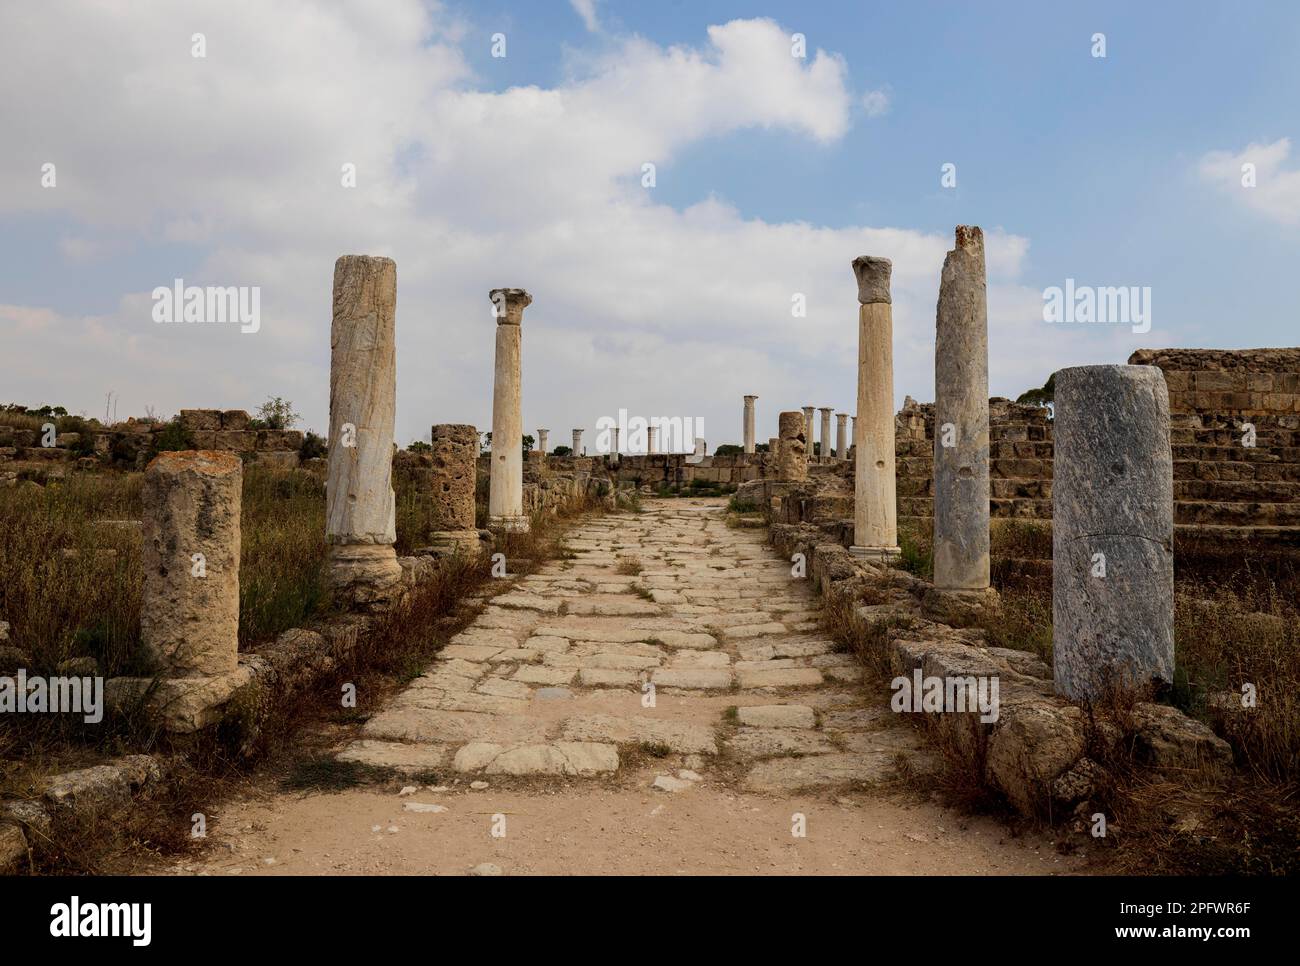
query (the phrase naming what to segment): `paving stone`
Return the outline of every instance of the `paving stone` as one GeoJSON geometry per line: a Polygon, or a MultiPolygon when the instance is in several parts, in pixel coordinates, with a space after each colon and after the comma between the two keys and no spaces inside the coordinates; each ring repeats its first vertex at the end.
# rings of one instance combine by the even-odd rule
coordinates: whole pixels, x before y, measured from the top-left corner
{"type": "Polygon", "coordinates": [[[815,668],[783,668],[768,670],[745,670],[737,672],[740,688],[745,689],[765,687],[803,687],[823,684],[823,674],[815,668]]]}
{"type": "Polygon", "coordinates": [[[556,598],[546,598],[530,594],[513,593],[499,596],[493,599],[493,604],[499,607],[521,610],[527,610],[550,614],[557,613],[560,609],[562,601],[556,598]]]}
{"type": "Polygon", "coordinates": [[[604,714],[587,714],[574,716],[566,720],[562,726],[561,735],[566,740],[590,740],[624,744],[639,744],[662,745],[674,753],[717,755],[717,747],[712,728],[664,718],[652,718],[644,715],[620,716],[604,714]]]}
{"type": "Polygon", "coordinates": [[[547,722],[520,715],[498,715],[419,708],[393,708],[381,712],[367,721],[362,730],[366,737],[409,742],[458,743],[475,740],[497,740],[516,743],[545,740],[549,729],[547,722]]]}
{"type": "Polygon", "coordinates": [[[448,644],[438,653],[441,660],[463,659],[469,662],[480,662],[487,661],[505,648],[492,645],[456,644],[448,644]]]}
{"type": "Polygon", "coordinates": [[[442,766],[446,758],[448,748],[439,744],[413,744],[364,739],[351,742],[337,756],[338,760],[354,762],[380,767],[388,767],[403,773],[411,773],[436,769],[442,766]]]}
{"type": "Polygon", "coordinates": [[[590,688],[599,686],[614,687],[636,686],[640,684],[640,675],[635,671],[610,669],[604,668],[584,668],[579,670],[579,683],[590,688]]]}
{"type": "Polygon", "coordinates": [[[782,755],[809,755],[838,753],[842,750],[828,737],[815,731],[779,728],[742,728],[724,743],[734,753],[747,758],[764,758],[782,755]]]}
{"type": "Polygon", "coordinates": [[[733,683],[733,673],[728,669],[659,668],[652,672],[651,681],[658,687],[670,687],[700,690],[723,690],[730,689],[733,683]]]}
{"type": "Polygon", "coordinates": [[[521,665],[513,676],[513,680],[529,683],[554,686],[571,684],[577,673],[577,667],[559,667],[528,665],[521,665]]]}
{"type": "Polygon", "coordinates": [[[763,624],[744,625],[721,629],[724,639],[733,640],[746,639],[766,635],[785,634],[789,631],[783,623],[772,622],[763,624]]]}
{"type": "Polygon", "coordinates": [[[730,656],[723,652],[713,651],[682,650],[675,653],[669,661],[668,666],[672,668],[725,668],[730,666],[731,662],[730,656]]]}
{"type": "Polygon", "coordinates": [[[810,729],[816,726],[816,717],[813,708],[804,705],[784,704],[780,705],[746,706],[737,708],[737,719],[742,724],[756,727],[810,729]]]}
{"type": "Polygon", "coordinates": [[[514,699],[530,699],[533,691],[526,683],[498,678],[492,678],[481,681],[476,688],[477,692],[498,697],[514,699]]]}
{"type": "Polygon", "coordinates": [[[742,781],[742,788],[751,792],[786,793],[811,788],[821,788],[849,784],[868,785],[886,781],[893,777],[895,770],[892,754],[860,754],[844,753],[798,757],[774,758],[759,762],[748,773],[742,781]]]}

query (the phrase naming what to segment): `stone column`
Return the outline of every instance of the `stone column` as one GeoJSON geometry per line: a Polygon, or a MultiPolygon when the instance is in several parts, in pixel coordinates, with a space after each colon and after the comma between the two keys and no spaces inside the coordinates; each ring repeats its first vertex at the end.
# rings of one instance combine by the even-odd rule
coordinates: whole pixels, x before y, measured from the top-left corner
{"type": "Polygon", "coordinates": [[[779,441],[779,437],[774,437],[769,439],[769,455],[774,462],[778,458],[780,450],[779,441]]]}
{"type": "Polygon", "coordinates": [[[573,456],[577,458],[582,456],[582,441],[583,429],[576,428],[572,430],[572,444],[573,456]]]}
{"type": "Polygon", "coordinates": [[[402,572],[395,555],[395,502],[391,483],[395,422],[395,336],[396,264],[389,258],[345,255],[336,261],[333,288],[330,418],[326,504],[330,584],[354,603],[371,603],[388,597],[399,585],[402,572]]]}
{"type": "Polygon", "coordinates": [[[849,445],[847,431],[848,414],[842,413],[836,414],[837,425],[836,428],[836,458],[842,461],[847,459],[849,445]]]}
{"type": "Polygon", "coordinates": [[[617,459],[620,449],[620,428],[616,426],[612,428],[612,455],[617,459]]]}
{"type": "Polygon", "coordinates": [[[241,539],[242,460],[231,451],[163,452],[151,462],[144,473],[141,496],[143,515],[141,626],[141,645],[164,678],[214,677],[234,672],[238,666],[239,582],[241,539]]]}
{"type": "Polygon", "coordinates": [[[857,412],[863,421],[855,440],[857,450],[855,468],[855,536],[851,552],[858,556],[880,560],[889,560],[898,558],[895,464],[895,438],[893,400],[891,275],[892,265],[889,259],[863,256],[854,260],[852,266],[858,283],[859,317],[858,389],[857,412]]]}
{"type": "Polygon", "coordinates": [[[1110,365],[1068,368],[1056,372],[1053,504],[1053,627],[1055,684],[1057,692],[1075,700],[1096,700],[1108,684],[1133,685],[1172,681],[1174,669],[1173,610],[1173,486],[1168,395],[1163,373],[1153,366],[1110,365]]]}
{"type": "Polygon", "coordinates": [[[983,609],[997,606],[997,593],[990,588],[990,505],[987,310],[984,244],[979,227],[957,226],[955,248],[948,253],[943,268],[936,315],[935,369],[934,510],[934,590],[926,596],[927,609],[935,616],[954,624],[972,623],[983,609]]]}
{"type": "Polygon", "coordinates": [[[816,407],[812,406],[803,406],[804,424],[804,431],[806,451],[806,456],[809,461],[813,461],[815,454],[815,417],[816,407]]]}
{"type": "Polygon", "coordinates": [[[807,479],[807,440],[805,434],[805,415],[798,411],[787,411],[779,414],[778,480],[785,482],[799,482],[807,479]]]}
{"type": "Polygon", "coordinates": [[[821,425],[820,434],[821,442],[819,458],[818,462],[827,463],[832,461],[831,431],[831,420],[832,408],[821,407],[821,425]]]}
{"type": "Polygon", "coordinates": [[[548,449],[548,439],[549,429],[538,429],[538,448],[544,458],[547,453],[548,449]]]}
{"type": "Polygon", "coordinates": [[[755,411],[754,402],[758,397],[754,395],[745,395],[744,400],[743,427],[743,449],[745,454],[753,454],[755,450],[755,411]]]}
{"type": "Polygon", "coordinates": [[[526,532],[531,526],[523,511],[522,475],[521,357],[521,327],[523,311],[533,299],[524,289],[495,289],[490,294],[496,320],[495,364],[488,527],[508,531],[526,532]]]}
{"type": "Polygon", "coordinates": [[[647,426],[647,454],[655,454],[657,451],[657,427],[651,426],[647,426]]]}
{"type": "Polygon", "coordinates": [[[432,481],[433,527],[429,544],[439,554],[476,553],[481,547],[479,532],[475,524],[475,498],[476,464],[480,437],[475,426],[459,424],[441,424],[432,426],[432,481]]]}

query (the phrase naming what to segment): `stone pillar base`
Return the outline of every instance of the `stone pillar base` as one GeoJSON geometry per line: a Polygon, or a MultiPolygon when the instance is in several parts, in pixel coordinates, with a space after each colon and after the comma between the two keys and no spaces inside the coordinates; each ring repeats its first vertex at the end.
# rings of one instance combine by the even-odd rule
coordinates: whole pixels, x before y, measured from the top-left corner
{"type": "Polygon", "coordinates": [[[479,531],[476,529],[456,531],[434,531],[430,537],[429,546],[421,551],[436,556],[475,555],[482,549],[482,541],[479,531]]]}
{"type": "Polygon", "coordinates": [[[488,521],[488,528],[505,532],[515,532],[524,533],[529,532],[531,527],[529,517],[521,515],[516,516],[502,516],[490,517],[488,521]]]}
{"type": "Polygon", "coordinates": [[[224,715],[226,706],[237,691],[253,682],[253,669],[242,663],[234,672],[213,676],[170,678],[112,678],[105,682],[105,706],[115,713],[126,713],[141,707],[170,734],[191,734],[218,723],[224,715]]]}
{"type": "Polygon", "coordinates": [[[1001,597],[994,588],[974,589],[941,589],[932,587],[925,594],[922,601],[922,610],[925,616],[954,627],[969,627],[996,616],[1001,612],[1001,597]]]}
{"type": "Polygon", "coordinates": [[[393,546],[384,544],[335,544],[330,546],[328,557],[328,581],[331,587],[358,604],[367,604],[389,599],[399,591],[403,573],[393,546]]]}
{"type": "Polygon", "coordinates": [[[869,547],[853,545],[849,549],[851,554],[856,558],[874,563],[891,564],[901,559],[901,547],[869,547]]]}

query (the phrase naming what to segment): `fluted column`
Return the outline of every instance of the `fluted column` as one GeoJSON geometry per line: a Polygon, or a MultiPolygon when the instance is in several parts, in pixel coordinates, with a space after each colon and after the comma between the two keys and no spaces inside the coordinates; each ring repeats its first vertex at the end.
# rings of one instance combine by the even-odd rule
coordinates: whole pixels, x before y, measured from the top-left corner
{"type": "Polygon", "coordinates": [[[815,422],[816,406],[811,406],[803,406],[804,424],[803,434],[805,438],[806,454],[807,458],[811,463],[815,458],[815,422]]]}
{"type": "Polygon", "coordinates": [[[836,416],[837,423],[836,428],[836,458],[842,461],[847,459],[849,445],[847,433],[847,428],[848,414],[844,413],[837,413],[836,416]]]}
{"type": "Polygon", "coordinates": [[[744,453],[752,455],[755,451],[755,409],[754,402],[758,397],[754,395],[745,395],[744,400],[743,425],[743,445],[744,453]]]}

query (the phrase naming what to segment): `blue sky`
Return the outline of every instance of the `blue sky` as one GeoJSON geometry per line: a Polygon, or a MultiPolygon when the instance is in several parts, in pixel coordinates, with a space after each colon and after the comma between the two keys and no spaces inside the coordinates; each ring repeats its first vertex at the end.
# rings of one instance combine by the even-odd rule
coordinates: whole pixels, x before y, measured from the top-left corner
{"type": "Polygon", "coordinates": [[[393,255],[399,263],[399,440],[425,435],[430,422],[490,421],[489,287],[523,284],[536,298],[525,320],[525,424],[550,427],[553,440],[618,410],[705,418],[711,445],[738,439],[742,393],[759,393],[759,437],[774,435],[777,411],[812,404],[852,409],[854,288],[847,263],[861,253],[896,259],[896,397],[931,398],[933,319],[939,265],[957,224],[981,224],[990,240],[991,391],[1015,396],[1064,364],[1122,361],[1134,347],[1295,345],[1300,328],[1289,281],[1300,230],[1300,164],[1289,143],[1300,135],[1300,7],[1290,4],[590,3],[590,24],[570,2],[334,5],[232,3],[87,5],[70,1],[0,12],[0,81],[16,93],[0,109],[9,141],[0,163],[0,401],[56,402],[99,415],[106,390],[120,393],[120,415],[204,405],[251,407],[269,394],[289,396],[317,429],[326,422],[329,266],[346,250],[393,255]],[[268,320],[255,340],[221,332],[158,329],[147,322],[148,291],[179,276],[197,284],[260,284],[268,320]],[[1086,286],[1150,286],[1155,324],[1145,335],[1104,327],[1065,332],[1036,318],[1043,290],[1071,278],[1086,286]],[[359,160],[363,185],[349,195],[335,183],[339,160],[359,160]],[[784,47],[794,31],[806,35],[808,57],[793,69],[784,47]],[[59,161],[59,188],[34,188],[43,160],[59,161]],[[196,62],[187,48],[194,29],[209,35],[209,56],[196,62]],[[787,321],[792,292],[808,294],[809,318],[787,321]],[[1258,186],[1243,189],[1236,173],[1244,161],[1258,164],[1258,186]],[[653,190],[638,185],[642,159],[658,166],[653,190]],[[957,188],[940,187],[942,164],[956,164],[957,188]],[[507,35],[508,56],[491,57],[491,34],[507,35]],[[1106,34],[1106,58],[1090,55],[1096,32],[1106,34]]]}

